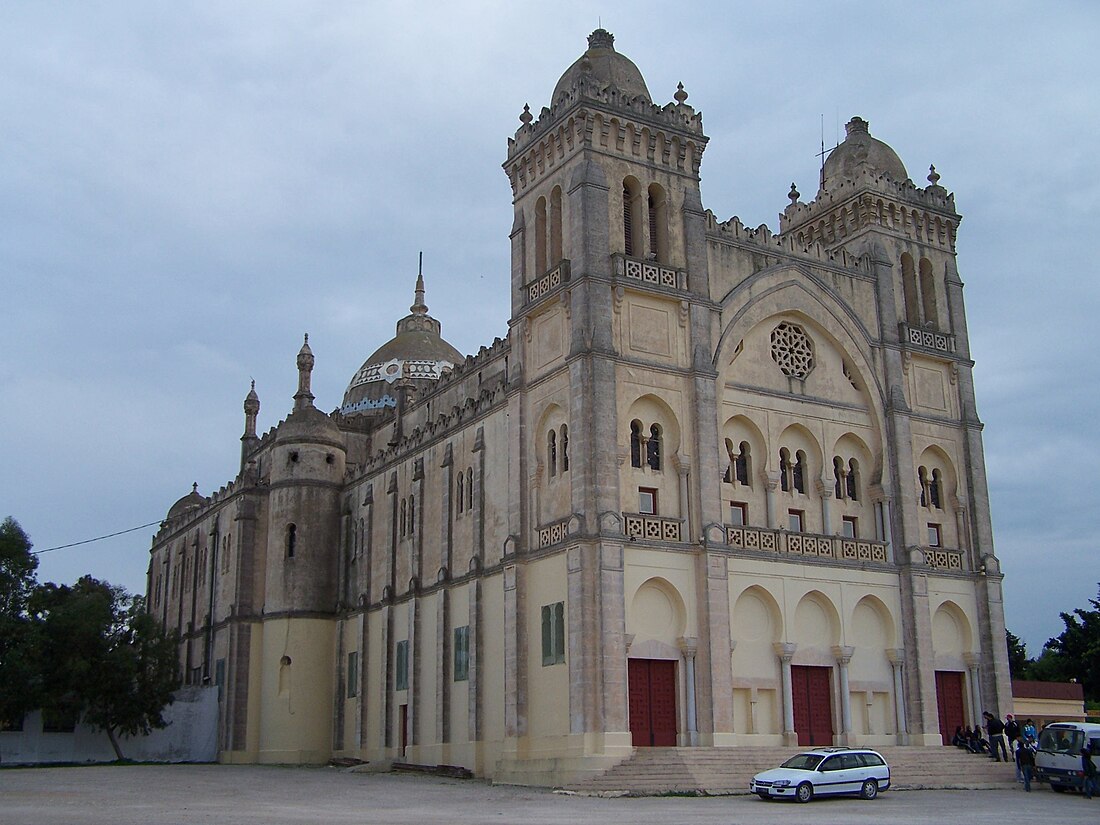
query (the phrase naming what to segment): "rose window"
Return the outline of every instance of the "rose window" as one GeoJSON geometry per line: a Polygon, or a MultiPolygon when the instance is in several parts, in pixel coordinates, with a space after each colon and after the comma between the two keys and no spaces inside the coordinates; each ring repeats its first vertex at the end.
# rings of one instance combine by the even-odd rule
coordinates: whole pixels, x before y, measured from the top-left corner
{"type": "Polygon", "coordinates": [[[782,322],[771,332],[771,356],[785,375],[803,380],[814,368],[814,354],[812,341],[800,326],[787,322],[782,322]]]}

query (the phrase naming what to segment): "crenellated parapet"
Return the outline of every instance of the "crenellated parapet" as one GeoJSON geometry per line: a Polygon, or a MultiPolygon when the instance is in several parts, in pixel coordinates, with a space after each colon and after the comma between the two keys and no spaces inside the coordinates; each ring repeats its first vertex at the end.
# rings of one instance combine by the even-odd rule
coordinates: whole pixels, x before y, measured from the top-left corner
{"type": "Polygon", "coordinates": [[[961,218],[955,210],[954,196],[937,183],[939,176],[932,172],[932,185],[922,189],[909,180],[899,182],[885,174],[862,168],[853,179],[834,184],[829,190],[820,190],[815,200],[809,203],[801,203],[796,200],[798,192],[792,189],[792,202],[780,216],[780,234],[793,236],[799,245],[819,244],[830,247],[843,243],[854,234],[870,227],[887,230],[903,235],[916,242],[954,252],[957,229],[961,218]]]}
{"type": "Polygon", "coordinates": [[[734,242],[741,245],[755,246],[765,252],[778,253],[807,259],[812,261],[866,273],[867,266],[863,259],[852,255],[842,248],[831,249],[816,240],[807,242],[793,234],[773,234],[764,223],[755,229],[745,226],[736,216],[720,224],[711,210],[706,210],[707,232],[711,238],[720,242],[734,242]]]}

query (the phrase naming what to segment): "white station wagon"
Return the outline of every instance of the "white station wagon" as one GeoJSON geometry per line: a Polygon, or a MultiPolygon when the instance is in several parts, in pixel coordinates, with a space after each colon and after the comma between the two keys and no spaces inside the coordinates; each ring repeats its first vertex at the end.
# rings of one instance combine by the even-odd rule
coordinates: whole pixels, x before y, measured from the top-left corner
{"type": "Polygon", "coordinates": [[[762,799],[786,798],[805,803],[817,795],[854,794],[864,799],[874,799],[880,792],[890,787],[890,769],[883,757],[873,750],[854,748],[818,748],[792,757],[777,768],[757,774],[750,783],[750,790],[762,799]]]}

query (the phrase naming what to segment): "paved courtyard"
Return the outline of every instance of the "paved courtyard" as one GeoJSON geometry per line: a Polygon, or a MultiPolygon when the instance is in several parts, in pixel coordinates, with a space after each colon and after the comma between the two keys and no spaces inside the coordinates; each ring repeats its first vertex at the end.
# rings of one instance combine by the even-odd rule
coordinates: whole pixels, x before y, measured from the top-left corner
{"type": "Polygon", "coordinates": [[[1056,822],[1062,825],[1100,821],[1100,799],[1086,800],[1075,794],[1055,794],[1043,787],[1029,795],[1021,791],[889,791],[873,802],[844,799],[823,799],[806,806],[790,803],[764,802],[754,797],[604,799],[556,794],[551,791],[418,776],[354,773],[332,768],[184,765],[180,766],[110,766],[0,770],[0,825],[129,825],[215,823],[219,825],[265,825],[369,823],[445,823],[451,825],[466,823],[583,823],[597,825],[636,823],[754,823],[908,823],[932,825],[1056,822]]]}

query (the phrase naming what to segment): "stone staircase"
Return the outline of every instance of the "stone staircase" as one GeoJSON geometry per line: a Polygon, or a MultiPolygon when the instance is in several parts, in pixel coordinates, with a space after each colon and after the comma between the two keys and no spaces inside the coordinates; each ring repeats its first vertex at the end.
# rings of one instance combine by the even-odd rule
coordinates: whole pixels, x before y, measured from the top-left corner
{"type": "MultiPolygon", "coordinates": [[[[801,750],[778,747],[740,747],[736,748],[638,748],[631,757],[602,775],[570,786],[565,789],[584,794],[641,796],[675,794],[713,795],[747,794],[750,780],[756,773],[774,767],[801,750]]],[[[953,747],[893,747],[875,748],[889,762],[894,790],[935,789],[1004,789],[1016,787],[1014,767],[1011,763],[997,763],[985,756],[970,754],[953,747]]]]}

